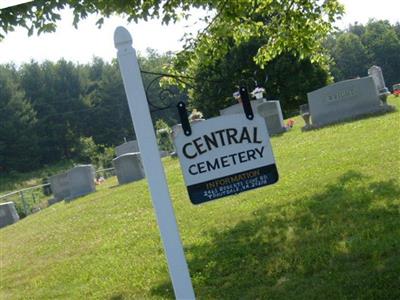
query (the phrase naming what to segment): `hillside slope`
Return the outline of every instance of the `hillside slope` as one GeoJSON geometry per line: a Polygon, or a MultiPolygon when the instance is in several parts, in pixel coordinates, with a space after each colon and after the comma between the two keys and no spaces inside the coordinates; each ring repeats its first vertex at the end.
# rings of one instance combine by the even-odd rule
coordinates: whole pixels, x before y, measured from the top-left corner
{"type": "MultiPolygon", "coordinates": [[[[299,118],[293,130],[281,136],[271,138],[281,180],[276,185],[262,188],[198,206],[191,205],[186,193],[178,162],[172,159],[164,160],[174,206],[196,294],[199,299],[253,299],[257,298],[280,299],[400,299],[400,293],[400,137],[400,98],[392,98],[391,102],[397,104],[397,112],[303,133],[299,129],[303,123],[299,118]]],[[[117,187],[115,178],[110,180],[95,193],[68,203],[59,203],[0,231],[0,258],[1,264],[0,299],[143,299],[174,298],[151,202],[145,180],[117,187]]]]}

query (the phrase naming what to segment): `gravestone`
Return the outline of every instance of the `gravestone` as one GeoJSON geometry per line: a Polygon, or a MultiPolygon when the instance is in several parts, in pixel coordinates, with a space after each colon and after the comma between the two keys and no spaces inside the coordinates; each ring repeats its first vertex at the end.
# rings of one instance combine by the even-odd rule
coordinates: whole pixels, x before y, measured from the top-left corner
{"type": "Polygon", "coordinates": [[[80,165],[73,168],[68,171],[68,177],[70,194],[69,199],[73,199],[82,196],[96,191],[95,182],[95,171],[92,165],[80,165]]]}
{"type": "Polygon", "coordinates": [[[373,79],[378,92],[387,92],[388,90],[388,88],[386,87],[382,71],[380,67],[375,65],[368,69],[368,75],[372,76],[373,79]]]}
{"type": "Polygon", "coordinates": [[[139,180],[144,178],[145,176],[139,152],[134,153],[127,153],[119,156],[113,160],[113,164],[115,169],[115,171],[119,184],[123,184],[139,180]]]}
{"type": "MultiPolygon", "coordinates": [[[[260,114],[258,107],[263,106],[261,110],[261,115],[264,119],[266,123],[268,130],[269,135],[279,134],[285,131],[282,112],[281,109],[280,104],[278,100],[270,100],[266,101],[265,99],[254,100],[250,101],[252,108],[253,112],[260,114]]],[[[221,110],[220,111],[220,115],[224,115],[237,114],[244,113],[242,103],[238,103],[221,110]]]]}
{"type": "Polygon", "coordinates": [[[363,78],[347,80],[335,83],[314,91],[307,94],[312,123],[311,128],[315,128],[330,124],[355,118],[363,115],[377,113],[386,111],[386,108],[382,106],[372,77],[363,77],[363,78]]]}
{"type": "Polygon", "coordinates": [[[57,202],[70,197],[70,191],[69,186],[68,175],[66,171],[65,173],[61,173],[50,177],[50,179],[49,179],[52,192],[53,192],[54,202],[57,202]]]}
{"type": "Polygon", "coordinates": [[[384,104],[386,104],[386,100],[390,93],[387,87],[386,87],[382,71],[380,67],[375,65],[368,69],[368,73],[372,78],[374,82],[380,98],[384,104]]]}
{"type": "Polygon", "coordinates": [[[6,202],[0,204],[0,228],[10,225],[18,221],[19,220],[19,216],[16,210],[14,202],[6,202]]]}
{"type": "MultiPolygon", "coordinates": [[[[243,107],[241,103],[237,103],[237,104],[232,105],[224,109],[221,109],[220,111],[220,115],[229,115],[234,114],[243,113],[243,107]]],[[[253,112],[256,112],[257,110],[257,106],[262,103],[266,101],[265,99],[257,99],[259,100],[254,100],[250,101],[253,112]]]]}
{"type": "MultiPolygon", "coordinates": [[[[182,129],[182,124],[177,124],[171,127],[172,130],[171,135],[172,139],[174,140],[178,134],[180,132],[184,129],[182,129]]],[[[205,119],[196,119],[189,122],[191,123],[189,124],[193,125],[197,123],[205,121],[205,119]]]]}
{"type": "Polygon", "coordinates": [[[64,200],[70,200],[96,191],[94,179],[95,179],[95,171],[92,165],[79,165],[63,173],[55,175],[50,177],[50,183],[54,198],[48,203],[51,205],[59,201],[64,200]]]}
{"type": "Polygon", "coordinates": [[[124,143],[120,145],[115,148],[116,155],[117,157],[124,154],[128,153],[132,153],[139,152],[138,142],[136,140],[132,140],[124,143]]]}
{"type": "Polygon", "coordinates": [[[261,103],[257,106],[257,111],[260,116],[265,120],[267,127],[269,135],[273,135],[282,133],[286,131],[283,119],[283,116],[279,100],[271,100],[273,101],[268,101],[261,103]]]}

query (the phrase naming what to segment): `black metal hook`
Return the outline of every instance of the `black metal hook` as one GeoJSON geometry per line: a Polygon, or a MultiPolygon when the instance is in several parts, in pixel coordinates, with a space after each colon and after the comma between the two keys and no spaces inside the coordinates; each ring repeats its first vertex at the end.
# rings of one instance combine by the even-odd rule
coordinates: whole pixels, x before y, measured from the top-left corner
{"type": "Polygon", "coordinates": [[[190,136],[192,132],[188,117],[188,116],[185,103],[183,101],[179,101],[177,105],[178,112],[183,131],[186,136],[190,136]]]}
{"type": "Polygon", "coordinates": [[[246,88],[242,86],[239,88],[239,92],[245,114],[247,119],[252,120],[254,119],[254,114],[252,109],[248,92],[246,88]]]}

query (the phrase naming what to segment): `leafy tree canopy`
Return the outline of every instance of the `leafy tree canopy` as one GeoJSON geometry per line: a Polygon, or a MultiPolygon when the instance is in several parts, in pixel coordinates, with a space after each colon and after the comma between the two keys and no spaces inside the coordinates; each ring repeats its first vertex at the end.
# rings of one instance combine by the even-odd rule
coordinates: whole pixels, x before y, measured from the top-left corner
{"type": "Polygon", "coordinates": [[[388,20],[375,20],[371,19],[366,25],[355,23],[354,25],[350,25],[348,29],[343,31],[337,32],[328,39],[325,46],[333,60],[330,68],[336,81],[344,80],[360,76],[366,76],[368,68],[374,65],[379,65],[382,69],[386,84],[390,88],[394,84],[400,81],[400,75],[398,71],[400,68],[400,35],[399,34],[400,22],[392,26],[388,20]]]}
{"type": "Polygon", "coordinates": [[[209,11],[210,15],[205,17],[204,21],[208,24],[206,28],[196,36],[185,35],[186,46],[180,57],[178,62],[185,65],[192,65],[199,60],[206,61],[211,57],[221,57],[226,54],[230,45],[227,41],[232,38],[236,45],[246,41],[252,38],[267,37],[266,43],[259,48],[255,60],[259,65],[263,65],[284,51],[293,51],[303,57],[310,57],[315,60],[322,60],[321,41],[333,28],[333,23],[343,12],[343,7],[338,0],[223,0],[170,0],[166,1],[152,0],[109,1],[95,0],[59,0],[55,1],[37,0],[32,2],[0,10],[0,38],[18,26],[25,27],[30,34],[55,31],[56,27],[56,22],[61,18],[60,11],[65,8],[69,8],[73,10],[75,26],[90,14],[99,14],[98,26],[102,25],[105,17],[115,14],[126,16],[129,21],[136,21],[140,19],[159,18],[165,24],[189,17],[191,8],[201,8],[209,11]]]}
{"type": "Polygon", "coordinates": [[[267,99],[279,99],[283,111],[286,116],[291,115],[298,110],[299,105],[307,101],[306,93],[321,87],[327,84],[330,79],[329,74],[325,67],[315,63],[311,63],[309,59],[300,59],[289,53],[282,53],[267,64],[265,68],[261,69],[251,58],[255,55],[259,46],[263,44],[263,40],[257,39],[253,39],[247,42],[232,47],[224,58],[216,60],[211,64],[206,65],[199,63],[193,75],[195,79],[192,86],[189,90],[190,94],[190,106],[199,109],[207,118],[218,115],[220,110],[228,106],[238,102],[232,97],[233,92],[237,91],[239,85],[244,85],[248,87],[250,91],[255,88],[255,84],[266,88],[266,95],[267,99]],[[269,79],[265,82],[267,74],[269,79]]]}

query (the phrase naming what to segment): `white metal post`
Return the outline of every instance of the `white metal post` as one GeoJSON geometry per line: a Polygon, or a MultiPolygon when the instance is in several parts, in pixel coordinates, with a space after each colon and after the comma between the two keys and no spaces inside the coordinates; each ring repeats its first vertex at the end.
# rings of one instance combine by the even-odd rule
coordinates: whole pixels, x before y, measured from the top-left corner
{"type": "Polygon", "coordinates": [[[179,299],[195,299],[194,293],[187,264],[186,262],[170,197],[167,183],[159,152],[143,85],[135,50],[132,46],[132,39],[130,33],[123,27],[117,27],[114,34],[114,44],[118,51],[117,54],[119,64],[128,101],[131,117],[133,121],[146,176],[149,186],[166,255],[170,274],[176,298],[179,299]]]}

